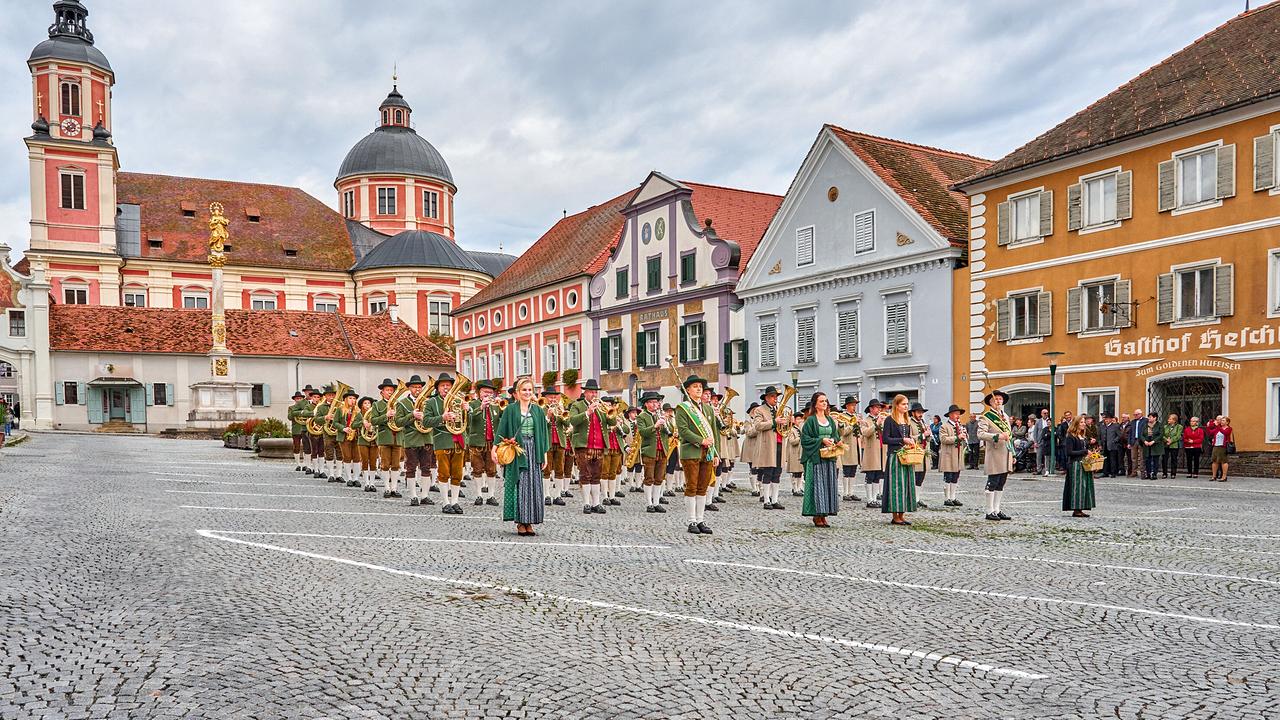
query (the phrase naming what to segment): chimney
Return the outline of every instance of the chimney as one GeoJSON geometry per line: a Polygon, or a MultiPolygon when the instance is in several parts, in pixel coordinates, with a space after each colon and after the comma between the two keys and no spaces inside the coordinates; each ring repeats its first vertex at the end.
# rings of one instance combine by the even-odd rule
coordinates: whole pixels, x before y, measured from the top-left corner
{"type": "Polygon", "coordinates": [[[389,315],[390,319],[393,324],[399,324],[399,318],[398,305],[392,304],[388,306],[387,311],[389,315]]]}

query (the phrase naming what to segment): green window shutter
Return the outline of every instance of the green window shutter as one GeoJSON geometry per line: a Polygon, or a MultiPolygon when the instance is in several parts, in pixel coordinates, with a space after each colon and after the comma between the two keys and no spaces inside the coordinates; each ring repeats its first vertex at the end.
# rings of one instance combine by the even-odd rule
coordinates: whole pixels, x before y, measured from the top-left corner
{"type": "Polygon", "coordinates": [[[679,329],[679,348],[678,355],[680,363],[682,364],[690,362],[686,349],[687,345],[688,325],[681,325],[679,329]]]}
{"type": "Polygon", "coordinates": [[[698,362],[706,362],[707,358],[707,326],[705,321],[699,323],[700,327],[698,346],[697,352],[698,354],[698,362]]]}
{"type": "Polygon", "coordinates": [[[646,367],[645,360],[647,356],[646,349],[646,333],[642,330],[636,333],[636,367],[641,368],[646,367]]]}
{"type": "Polygon", "coordinates": [[[746,339],[738,340],[738,370],[739,374],[746,373],[748,366],[748,342],[746,339]]]}
{"type": "Polygon", "coordinates": [[[171,406],[175,405],[174,388],[174,384],[165,384],[165,395],[166,405],[171,406]]]}
{"type": "Polygon", "coordinates": [[[723,343],[722,348],[722,372],[727,373],[731,373],[733,368],[733,343],[731,341],[723,343]]]}
{"type": "Polygon", "coordinates": [[[64,392],[65,386],[63,381],[56,381],[54,387],[55,393],[55,405],[63,405],[65,402],[65,397],[64,392]]]}
{"type": "Polygon", "coordinates": [[[601,338],[600,343],[599,363],[601,371],[609,372],[613,369],[610,365],[610,350],[611,340],[608,336],[601,338]]]}

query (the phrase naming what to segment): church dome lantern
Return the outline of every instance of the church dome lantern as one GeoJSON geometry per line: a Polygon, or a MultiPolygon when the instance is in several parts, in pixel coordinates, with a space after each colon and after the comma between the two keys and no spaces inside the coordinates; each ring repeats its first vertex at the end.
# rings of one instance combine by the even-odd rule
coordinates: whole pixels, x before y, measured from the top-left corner
{"type": "Polygon", "coordinates": [[[338,170],[337,183],[356,175],[413,176],[434,179],[456,188],[450,169],[438,150],[410,126],[411,107],[395,86],[379,106],[380,126],[357,142],[347,154],[338,170]]]}
{"type": "Polygon", "coordinates": [[[32,51],[28,59],[28,64],[45,60],[60,60],[90,65],[110,73],[112,69],[105,55],[95,47],[93,35],[87,26],[88,9],[83,6],[79,0],[58,0],[53,6],[55,17],[54,21],[48,28],[49,39],[38,44],[32,51]]]}

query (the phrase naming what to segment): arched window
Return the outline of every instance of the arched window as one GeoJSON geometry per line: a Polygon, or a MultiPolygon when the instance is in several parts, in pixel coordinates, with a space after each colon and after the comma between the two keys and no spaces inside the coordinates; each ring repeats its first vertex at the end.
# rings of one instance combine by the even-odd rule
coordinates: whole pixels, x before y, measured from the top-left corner
{"type": "Polygon", "coordinates": [[[382,112],[382,125],[386,125],[390,124],[389,111],[384,109],[382,112]]]}
{"type": "Polygon", "coordinates": [[[181,304],[182,309],[209,309],[210,295],[207,289],[200,287],[193,286],[181,288],[181,304]]]}
{"type": "Polygon", "coordinates": [[[395,112],[395,124],[399,125],[403,124],[403,112],[397,109],[395,112]]]}
{"type": "Polygon", "coordinates": [[[62,116],[72,116],[79,117],[81,108],[81,88],[79,82],[72,80],[62,80],[60,87],[60,112],[62,116]]]}
{"type": "Polygon", "coordinates": [[[255,310],[278,310],[278,299],[275,293],[268,291],[258,291],[251,294],[250,299],[250,309],[255,310]]]}
{"type": "Polygon", "coordinates": [[[370,294],[367,301],[368,307],[368,314],[373,315],[387,311],[388,307],[388,295],[381,293],[370,294]]]}
{"type": "Polygon", "coordinates": [[[140,285],[133,284],[125,286],[122,290],[122,304],[127,307],[147,307],[147,291],[146,287],[140,285]]]}
{"type": "Polygon", "coordinates": [[[15,376],[15,370],[12,364],[5,362],[0,362],[0,378],[11,378],[15,376]]]}
{"type": "Polygon", "coordinates": [[[332,295],[318,295],[313,298],[313,310],[317,312],[330,312],[334,313],[338,312],[339,306],[339,297],[332,295]]]}

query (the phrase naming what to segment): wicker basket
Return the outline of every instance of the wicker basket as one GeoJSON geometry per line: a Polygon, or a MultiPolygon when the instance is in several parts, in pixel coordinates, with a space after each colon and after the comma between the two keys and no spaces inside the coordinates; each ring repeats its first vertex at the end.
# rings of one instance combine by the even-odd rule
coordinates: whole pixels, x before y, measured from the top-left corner
{"type": "Polygon", "coordinates": [[[512,463],[518,455],[523,454],[523,449],[513,442],[503,441],[496,449],[497,462],[502,465],[507,465],[512,463]]]}
{"type": "Polygon", "coordinates": [[[1095,457],[1087,457],[1082,460],[1082,465],[1085,470],[1091,472],[1096,472],[1103,469],[1106,459],[1100,456],[1095,457]]]}
{"type": "Polygon", "coordinates": [[[897,452],[897,456],[898,460],[901,465],[922,465],[924,462],[924,449],[920,447],[904,447],[897,452]]]}
{"type": "Polygon", "coordinates": [[[819,453],[821,459],[833,459],[840,458],[847,449],[847,446],[843,443],[837,443],[833,445],[820,448],[819,453]]]}

